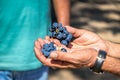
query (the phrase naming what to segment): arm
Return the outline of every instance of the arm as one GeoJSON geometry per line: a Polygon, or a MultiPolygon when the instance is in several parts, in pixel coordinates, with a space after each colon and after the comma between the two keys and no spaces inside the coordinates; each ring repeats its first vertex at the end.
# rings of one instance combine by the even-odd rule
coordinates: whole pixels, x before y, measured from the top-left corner
{"type": "Polygon", "coordinates": [[[108,56],[115,57],[120,59],[120,44],[113,43],[108,41],[106,41],[108,47],[108,51],[106,52],[108,52],[108,56]]]}
{"type": "Polygon", "coordinates": [[[103,65],[102,68],[103,71],[109,72],[120,76],[120,45],[119,44],[115,44],[110,42],[108,42],[109,47],[108,52],[109,55],[107,56],[103,65]]]}
{"type": "Polygon", "coordinates": [[[64,25],[69,25],[70,19],[69,21],[70,17],[70,0],[53,0],[53,3],[55,11],[57,18],[58,22],[63,24],[64,25]]]}

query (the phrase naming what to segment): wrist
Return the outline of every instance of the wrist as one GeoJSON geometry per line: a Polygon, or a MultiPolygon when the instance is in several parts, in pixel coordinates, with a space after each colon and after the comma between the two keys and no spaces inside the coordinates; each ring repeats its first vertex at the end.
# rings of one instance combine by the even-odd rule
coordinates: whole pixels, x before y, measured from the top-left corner
{"type": "Polygon", "coordinates": [[[92,71],[95,72],[99,73],[102,72],[102,68],[104,61],[106,58],[107,53],[104,51],[100,50],[98,53],[96,60],[94,64],[91,68],[92,71]]]}
{"type": "Polygon", "coordinates": [[[109,58],[111,57],[107,56],[106,55],[106,60],[105,60],[101,69],[104,71],[106,71],[106,70],[108,66],[108,62],[112,62],[108,60],[111,60],[109,58]]]}
{"type": "Polygon", "coordinates": [[[103,64],[102,69],[103,71],[112,73],[120,76],[120,67],[118,66],[120,66],[119,62],[120,64],[120,60],[117,58],[112,57],[108,56],[107,56],[103,64]]]}
{"type": "Polygon", "coordinates": [[[120,45],[118,44],[113,43],[109,41],[106,41],[106,44],[108,49],[107,50],[108,56],[119,58],[120,58],[120,53],[119,55],[120,51],[120,45]]]}

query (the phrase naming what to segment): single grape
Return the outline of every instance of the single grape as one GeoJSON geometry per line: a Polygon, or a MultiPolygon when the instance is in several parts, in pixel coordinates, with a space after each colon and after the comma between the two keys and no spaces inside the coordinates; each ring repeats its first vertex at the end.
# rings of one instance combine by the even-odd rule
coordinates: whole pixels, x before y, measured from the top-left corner
{"type": "Polygon", "coordinates": [[[72,34],[69,33],[69,34],[66,39],[66,40],[70,42],[72,39],[72,34]]]}
{"type": "Polygon", "coordinates": [[[62,36],[64,38],[64,40],[67,36],[64,32],[62,36]]]}
{"type": "Polygon", "coordinates": [[[63,34],[64,32],[67,36],[69,33],[67,30],[63,30],[63,34]]]}
{"type": "Polygon", "coordinates": [[[48,43],[47,43],[43,45],[43,48],[49,47],[48,43]]]}
{"type": "Polygon", "coordinates": [[[67,52],[67,51],[65,48],[61,48],[62,53],[63,52],[67,52]]]}
{"type": "Polygon", "coordinates": [[[61,39],[63,36],[61,32],[59,34],[58,32],[57,39],[61,39]]]}
{"type": "Polygon", "coordinates": [[[61,42],[62,44],[67,46],[68,44],[69,43],[65,40],[62,40],[61,42]]]}
{"type": "Polygon", "coordinates": [[[58,28],[61,33],[64,29],[63,28],[63,27],[60,27],[58,28]]]}
{"type": "Polygon", "coordinates": [[[60,25],[56,22],[54,22],[53,25],[55,27],[59,26],[60,25]]]}
{"type": "Polygon", "coordinates": [[[50,32],[52,33],[52,37],[56,37],[57,33],[54,31],[55,32],[50,32]]]}
{"type": "Polygon", "coordinates": [[[51,32],[50,35],[50,37],[56,37],[56,33],[55,32],[51,32]]]}

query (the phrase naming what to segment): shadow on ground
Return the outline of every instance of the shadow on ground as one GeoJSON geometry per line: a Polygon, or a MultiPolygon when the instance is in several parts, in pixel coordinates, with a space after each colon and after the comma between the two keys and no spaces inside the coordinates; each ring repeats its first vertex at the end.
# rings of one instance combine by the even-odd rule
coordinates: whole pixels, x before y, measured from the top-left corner
{"type": "Polygon", "coordinates": [[[77,28],[81,28],[88,27],[92,29],[92,31],[99,33],[100,32],[106,31],[110,31],[114,34],[120,33],[120,6],[117,5],[120,5],[120,1],[118,0],[100,0],[102,1],[94,0],[95,1],[89,0],[73,0],[72,9],[72,14],[71,19],[72,17],[71,24],[71,25],[77,27],[77,28]]]}

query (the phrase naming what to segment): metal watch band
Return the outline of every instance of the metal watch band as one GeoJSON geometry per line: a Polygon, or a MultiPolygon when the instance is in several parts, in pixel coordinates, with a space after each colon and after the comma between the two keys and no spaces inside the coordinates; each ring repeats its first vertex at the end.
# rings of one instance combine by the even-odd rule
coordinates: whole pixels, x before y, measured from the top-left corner
{"type": "Polygon", "coordinates": [[[107,53],[105,51],[101,50],[100,50],[98,54],[98,56],[95,63],[93,67],[91,68],[90,69],[94,72],[100,73],[103,72],[101,69],[102,66],[106,57],[107,53]]]}

